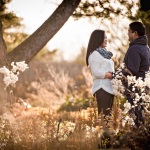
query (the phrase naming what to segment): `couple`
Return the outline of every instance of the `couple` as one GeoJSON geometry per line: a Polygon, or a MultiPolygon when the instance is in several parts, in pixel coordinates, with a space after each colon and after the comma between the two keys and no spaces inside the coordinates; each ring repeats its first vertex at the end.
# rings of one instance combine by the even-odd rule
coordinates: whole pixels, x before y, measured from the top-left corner
{"type": "MultiPolygon", "coordinates": [[[[101,30],[95,30],[91,35],[89,42],[87,51],[86,56],[86,64],[91,67],[91,69],[93,77],[93,81],[92,94],[96,97],[97,101],[98,110],[98,114],[100,114],[102,108],[103,110],[104,115],[109,115],[111,111],[106,109],[108,108],[112,108],[113,100],[114,100],[114,96],[112,93],[112,85],[111,83],[112,75],[114,71],[114,63],[112,59],[111,59],[113,55],[112,52],[106,50],[107,42],[107,37],[105,31],[101,30]]],[[[145,28],[141,22],[132,22],[129,26],[128,31],[128,35],[130,43],[127,51],[124,58],[124,62],[128,70],[135,76],[136,76],[136,79],[140,77],[144,80],[146,71],[149,71],[150,61],[150,50],[148,46],[147,45],[147,38],[145,34],[145,28]]],[[[133,99],[130,94],[128,94],[125,90],[125,94],[128,101],[132,106],[133,104],[133,99]]],[[[137,110],[137,111],[135,115],[143,122],[143,118],[137,110]]],[[[125,76],[129,75],[122,71],[122,72],[125,76]]],[[[135,121],[136,126],[138,126],[138,122],[135,121]]],[[[132,87],[128,87],[130,88],[128,89],[132,91],[132,87]]]]}

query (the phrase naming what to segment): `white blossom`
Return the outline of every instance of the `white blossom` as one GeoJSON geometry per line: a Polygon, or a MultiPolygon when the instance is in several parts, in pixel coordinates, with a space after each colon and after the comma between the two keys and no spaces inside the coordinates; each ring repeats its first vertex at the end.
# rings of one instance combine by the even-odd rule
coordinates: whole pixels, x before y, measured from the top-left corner
{"type": "Polygon", "coordinates": [[[143,88],[141,88],[141,92],[144,92],[146,90],[143,88]]]}
{"type": "Polygon", "coordinates": [[[127,78],[128,82],[128,86],[130,86],[130,85],[135,83],[136,79],[136,76],[129,76],[128,74],[127,78]]]}
{"type": "Polygon", "coordinates": [[[127,121],[130,125],[135,125],[133,118],[131,118],[128,116],[126,116],[122,121],[122,125],[124,126],[127,121]]]}
{"type": "Polygon", "coordinates": [[[6,76],[6,78],[5,76],[3,80],[5,85],[7,86],[12,83],[11,82],[11,81],[10,77],[6,76]]]}
{"type": "Polygon", "coordinates": [[[121,63],[123,64],[120,64],[120,68],[123,69],[125,68],[125,63],[121,63]]]}
{"type": "Polygon", "coordinates": [[[14,66],[14,62],[12,62],[11,65],[12,66],[14,67],[10,70],[14,73],[17,73],[15,72],[19,69],[18,68],[15,64],[14,66]]]}
{"type": "Polygon", "coordinates": [[[125,104],[124,102],[124,107],[129,110],[130,108],[131,110],[131,105],[128,101],[127,99],[125,104]]]}
{"type": "Polygon", "coordinates": [[[123,94],[120,93],[119,96],[120,94],[121,99],[124,98],[123,94]]]}
{"type": "Polygon", "coordinates": [[[10,77],[11,81],[12,84],[16,83],[18,80],[18,76],[12,73],[11,73],[9,77],[10,77]]]}
{"type": "Polygon", "coordinates": [[[29,104],[28,103],[27,108],[31,108],[31,105],[29,104]]]}
{"type": "Polygon", "coordinates": [[[149,95],[145,95],[144,99],[146,102],[150,102],[150,98],[149,95]]]}
{"type": "MultiPolygon", "coordinates": [[[[121,80],[119,80],[116,78],[111,80],[113,92],[112,92],[115,96],[119,95],[122,97],[124,96],[120,95],[120,93],[121,91],[123,93],[124,92],[124,88],[122,84],[121,80]],[[119,91],[120,91],[120,92],[119,92],[119,91]]],[[[120,77],[119,76],[119,78],[120,78],[120,77]]]]}
{"type": "Polygon", "coordinates": [[[8,76],[10,72],[5,66],[2,68],[0,68],[0,73],[1,73],[7,76],[8,76]]]}
{"type": "Polygon", "coordinates": [[[122,120],[122,126],[125,126],[126,120],[122,120]]]}
{"type": "Polygon", "coordinates": [[[123,75],[121,71],[119,74],[121,77],[123,75]]]}
{"type": "Polygon", "coordinates": [[[128,120],[129,118],[129,116],[127,116],[126,115],[125,120],[128,120]]]}
{"type": "Polygon", "coordinates": [[[133,118],[129,118],[128,121],[129,124],[134,125],[135,125],[133,118]]]}
{"type": "Polygon", "coordinates": [[[132,87],[132,91],[135,91],[135,87],[133,85],[132,87]]]}
{"type": "Polygon", "coordinates": [[[129,110],[130,109],[126,109],[125,107],[124,111],[122,111],[123,114],[127,114],[129,110]]]}
{"type": "Polygon", "coordinates": [[[141,77],[140,77],[136,80],[135,85],[138,89],[144,88],[142,87],[146,86],[145,82],[143,81],[141,77]]]}
{"type": "Polygon", "coordinates": [[[123,86],[121,86],[120,89],[121,92],[123,93],[125,90],[123,86]]]}
{"type": "Polygon", "coordinates": [[[15,86],[15,84],[18,80],[19,71],[23,71],[22,72],[29,67],[26,66],[28,65],[24,63],[26,62],[24,61],[20,62],[16,62],[16,66],[13,61],[11,64],[12,68],[11,71],[4,66],[1,68],[0,69],[0,73],[4,74],[4,78],[3,80],[6,88],[5,88],[6,90],[7,86],[12,85],[10,86],[15,86]]]}
{"type": "MultiPolygon", "coordinates": [[[[124,126],[126,122],[131,125],[135,125],[133,118],[129,118],[131,117],[126,115],[128,114],[130,109],[133,109],[134,112],[134,109],[132,108],[139,107],[141,105],[143,105],[145,109],[149,107],[150,100],[150,96],[145,93],[145,88],[147,85],[150,89],[150,72],[148,71],[145,76],[145,80],[143,82],[143,80],[140,76],[136,81],[136,76],[127,76],[128,85],[129,87],[132,83],[132,94],[134,94],[133,97],[135,96],[135,98],[133,100],[134,105],[130,106],[132,105],[130,104],[127,99],[125,104],[124,102],[124,110],[120,113],[122,113],[122,125],[124,126]],[[135,89],[137,88],[141,93],[141,95],[138,94],[140,93],[135,93],[135,89]],[[139,103],[138,103],[140,100],[141,98],[143,101],[139,103]]],[[[114,79],[111,80],[113,90],[113,94],[116,96],[120,95],[121,98],[123,98],[123,96],[122,94],[124,91],[125,90],[123,85],[122,84],[121,78],[123,77],[122,72],[116,72],[115,75],[116,75],[114,79]]],[[[119,68],[116,70],[119,70],[124,69],[125,65],[126,64],[121,64],[119,68]]]]}
{"type": "Polygon", "coordinates": [[[116,75],[117,80],[118,79],[121,79],[123,77],[119,75],[116,75]]]}
{"type": "Polygon", "coordinates": [[[26,106],[27,106],[27,103],[25,102],[22,103],[26,106]]]}
{"type": "Polygon", "coordinates": [[[25,61],[21,61],[23,62],[16,62],[16,65],[19,71],[20,70],[22,72],[26,70],[28,67],[26,63],[25,65],[25,61]]]}
{"type": "Polygon", "coordinates": [[[117,91],[113,90],[112,93],[113,94],[116,96],[119,95],[119,92],[116,90],[117,91]]]}
{"type": "Polygon", "coordinates": [[[146,86],[148,86],[150,89],[150,72],[148,71],[145,75],[145,79],[144,79],[146,86]]]}
{"type": "Polygon", "coordinates": [[[140,99],[140,97],[138,93],[135,93],[135,102],[138,102],[140,99]]]}

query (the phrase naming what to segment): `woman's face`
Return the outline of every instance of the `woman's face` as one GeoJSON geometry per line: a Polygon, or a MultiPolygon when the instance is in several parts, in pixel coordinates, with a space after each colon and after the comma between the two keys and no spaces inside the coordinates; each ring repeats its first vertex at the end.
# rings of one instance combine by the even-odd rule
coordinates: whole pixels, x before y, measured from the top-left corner
{"type": "Polygon", "coordinates": [[[104,35],[104,41],[100,46],[100,47],[105,48],[107,45],[107,37],[105,33],[104,35]]]}

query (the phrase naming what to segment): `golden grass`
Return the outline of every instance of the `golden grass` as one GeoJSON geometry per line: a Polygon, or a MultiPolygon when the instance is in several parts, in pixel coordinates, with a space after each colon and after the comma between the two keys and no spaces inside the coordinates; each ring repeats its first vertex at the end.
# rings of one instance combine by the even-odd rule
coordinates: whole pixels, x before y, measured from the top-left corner
{"type": "MultiPolygon", "coordinates": [[[[30,150],[97,150],[102,144],[105,149],[107,144],[113,143],[116,141],[115,136],[115,132],[118,127],[118,130],[120,125],[119,121],[116,117],[120,116],[116,113],[118,108],[118,104],[114,106],[114,112],[109,123],[105,121],[102,113],[98,118],[97,111],[96,101],[95,100],[93,108],[90,103],[87,110],[81,110],[77,112],[62,112],[58,114],[56,111],[46,108],[33,108],[24,110],[24,113],[20,111],[21,115],[16,117],[16,123],[11,125],[7,118],[1,117],[0,122],[0,143],[2,143],[1,148],[5,149],[18,150],[25,150],[23,149],[30,150]],[[102,137],[105,131],[109,136],[107,137],[102,137]],[[111,141],[109,141],[110,136],[112,137],[111,141]]],[[[115,143],[114,146],[115,148],[115,143]]]]}

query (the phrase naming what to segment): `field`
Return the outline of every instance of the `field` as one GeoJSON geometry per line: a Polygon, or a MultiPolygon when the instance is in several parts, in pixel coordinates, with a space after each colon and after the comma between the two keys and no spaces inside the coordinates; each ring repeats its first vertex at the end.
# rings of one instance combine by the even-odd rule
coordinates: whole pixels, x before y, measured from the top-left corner
{"type": "Polygon", "coordinates": [[[64,62],[62,63],[51,62],[45,63],[41,63],[34,61],[29,64],[29,68],[19,76],[19,80],[16,84],[16,88],[14,90],[12,99],[13,101],[13,106],[10,106],[7,101],[7,113],[3,114],[0,119],[0,143],[1,149],[20,150],[86,150],[109,149],[136,149],[140,150],[149,149],[150,119],[150,114],[145,112],[145,126],[141,125],[140,129],[127,123],[124,126],[120,117],[123,110],[123,106],[127,98],[116,97],[115,99],[111,116],[104,119],[103,113],[98,118],[97,111],[97,104],[95,98],[91,95],[92,77],[89,70],[84,65],[64,62]]]}

